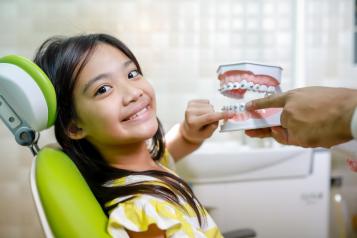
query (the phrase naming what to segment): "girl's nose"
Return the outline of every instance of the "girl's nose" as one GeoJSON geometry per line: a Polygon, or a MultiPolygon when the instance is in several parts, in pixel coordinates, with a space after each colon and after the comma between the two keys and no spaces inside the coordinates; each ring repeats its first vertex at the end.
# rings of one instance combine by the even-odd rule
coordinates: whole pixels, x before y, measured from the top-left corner
{"type": "Polygon", "coordinates": [[[143,90],[137,87],[135,87],[129,84],[127,84],[124,89],[123,92],[123,105],[125,105],[125,106],[133,102],[136,102],[143,94],[143,90]]]}

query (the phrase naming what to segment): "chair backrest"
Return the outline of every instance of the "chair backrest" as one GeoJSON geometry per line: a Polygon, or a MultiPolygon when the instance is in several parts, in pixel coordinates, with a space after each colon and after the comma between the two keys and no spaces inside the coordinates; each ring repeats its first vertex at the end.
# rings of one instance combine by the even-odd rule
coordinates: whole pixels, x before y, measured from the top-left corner
{"type": "MultiPolygon", "coordinates": [[[[96,237],[103,238],[110,237],[106,229],[108,219],[77,168],[70,158],[59,149],[45,147],[39,151],[33,162],[31,172],[31,189],[36,206],[46,237],[96,237]]],[[[29,146],[29,136],[53,125],[56,115],[56,97],[53,85],[41,69],[31,61],[23,57],[11,55],[0,58],[0,118],[15,136],[16,141],[20,144],[29,146]]]]}
{"type": "Polygon", "coordinates": [[[50,228],[55,237],[81,237],[86,238],[97,237],[99,238],[110,237],[106,231],[106,227],[108,219],[77,168],[72,161],[66,154],[57,149],[49,148],[44,148],[38,153],[32,173],[33,179],[37,185],[38,194],[50,228]]]}

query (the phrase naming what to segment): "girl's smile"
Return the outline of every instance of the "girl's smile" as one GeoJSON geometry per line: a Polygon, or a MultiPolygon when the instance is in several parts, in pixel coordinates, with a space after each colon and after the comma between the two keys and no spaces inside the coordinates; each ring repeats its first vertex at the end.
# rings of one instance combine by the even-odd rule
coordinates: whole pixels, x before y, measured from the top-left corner
{"type": "Polygon", "coordinates": [[[128,118],[124,119],[123,121],[131,122],[135,121],[137,122],[142,121],[148,118],[149,118],[150,108],[149,106],[146,106],[143,108],[138,112],[128,118]]]}
{"type": "Polygon", "coordinates": [[[156,107],[154,90],[138,71],[136,65],[123,53],[119,50],[107,44],[98,44],[88,59],[79,76],[74,89],[74,101],[77,114],[76,124],[82,129],[80,135],[88,140],[98,148],[109,145],[113,146],[122,144],[141,143],[150,138],[156,133],[158,126],[156,115],[156,107]]]}
{"type": "Polygon", "coordinates": [[[150,98],[149,98],[146,96],[142,96],[142,98],[137,102],[129,104],[126,108],[123,109],[122,114],[122,122],[129,122],[136,121],[136,120],[140,121],[140,119],[145,119],[145,117],[149,116],[150,112],[152,112],[150,105],[150,98]]]}

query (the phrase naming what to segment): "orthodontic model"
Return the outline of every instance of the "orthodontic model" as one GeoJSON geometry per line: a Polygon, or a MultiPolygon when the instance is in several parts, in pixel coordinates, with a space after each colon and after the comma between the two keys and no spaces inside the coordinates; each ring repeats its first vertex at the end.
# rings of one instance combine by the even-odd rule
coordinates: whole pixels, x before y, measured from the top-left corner
{"type": "MultiPolygon", "coordinates": [[[[282,67],[260,64],[243,62],[243,63],[220,65],[217,70],[218,78],[220,81],[220,91],[222,95],[232,98],[239,99],[243,99],[247,91],[250,92],[254,92],[261,97],[261,95],[266,96],[281,92],[280,85],[282,67]]],[[[232,105],[224,106],[221,111],[231,111],[235,112],[235,116],[232,118],[225,121],[221,126],[221,132],[262,128],[276,126],[280,125],[280,117],[282,110],[281,108],[271,108],[258,110],[249,112],[245,110],[245,102],[232,105]]]]}

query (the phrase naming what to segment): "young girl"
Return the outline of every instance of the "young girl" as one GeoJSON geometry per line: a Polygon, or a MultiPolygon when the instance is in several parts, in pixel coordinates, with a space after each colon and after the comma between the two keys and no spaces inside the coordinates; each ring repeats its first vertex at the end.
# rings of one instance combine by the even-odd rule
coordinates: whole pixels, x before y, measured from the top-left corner
{"type": "Polygon", "coordinates": [[[76,164],[109,217],[108,232],[114,237],[223,237],[211,218],[199,202],[188,185],[169,168],[171,155],[176,161],[197,149],[204,140],[212,135],[220,120],[232,116],[225,113],[215,112],[207,100],[193,100],[188,105],[183,123],[170,132],[165,146],[162,127],[156,116],[155,94],[152,87],[144,78],[138,62],[130,50],[119,40],[111,36],[103,34],[92,34],[65,38],[52,38],[43,43],[35,57],[35,61],[49,77],[54,85],[57,95],[58,113],[55,125],[55,136],[62,148],[76,164]]]}

